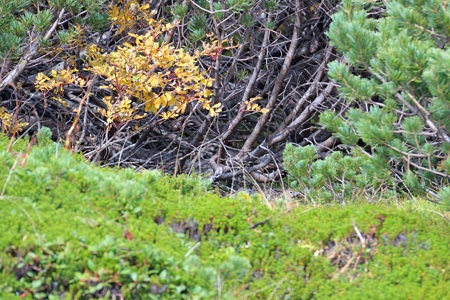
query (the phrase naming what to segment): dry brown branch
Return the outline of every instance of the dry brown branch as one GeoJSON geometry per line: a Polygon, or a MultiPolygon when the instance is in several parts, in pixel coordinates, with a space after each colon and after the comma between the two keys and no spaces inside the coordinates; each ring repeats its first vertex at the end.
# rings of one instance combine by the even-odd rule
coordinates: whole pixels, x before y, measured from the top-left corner
{"type": "MultiPolygon", "coordinates": [[[[275,84],[270,96],[268,103],[265,108],[269,110],[273,109],[277,100],[283,85],[283,82],[285,78],[289,68],[291,66],[293,58],[299,42],[299,33],[301,25],[301,18],[300,14],[301,10],[300,4],[300,0],[295,0],[295,23],[290,45],[289,50],[284,60],[283,65],[280,72],[277,77],[275,84]]],[[[250,151],[255,142],[257,138],[261,133],[265,125],[269,118],[270,114],[268,113],[262,115],[259,119],[254,129],[251,134],[246,141],[240,151],[237,157],[241,159],[250,151]]]]}
{"type": "MultiPolygon", "coordinates": [[[[264,36],[262,44],[259,53],[257,62],[252,74],[247,84],[238,109],[237,115],[233,118],[228,126],[227,130],[223,133],[222,138],[225,143],[229,138],[235,129],[237,125],[241,122],[244,116],[245,110],[244,112],[245,103],[250,97],[250,95],[254,89],[255,84],[258,77],[260,73],[264,60],[266,56],[267,48],[269,44],[270,31],[266,29],[264,36]]],[[[269,14],[268,22],[272,22],[272,18],[269,14]]]]}

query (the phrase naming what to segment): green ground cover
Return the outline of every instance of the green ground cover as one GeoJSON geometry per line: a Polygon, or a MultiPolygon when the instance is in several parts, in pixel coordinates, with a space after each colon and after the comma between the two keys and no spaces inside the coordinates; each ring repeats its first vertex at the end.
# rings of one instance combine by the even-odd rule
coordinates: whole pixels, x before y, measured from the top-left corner
{"type": "MultiPolygon", "coordinates": [[[[361,201],[343,206],[300,206],[294,209],[270,208],[256,195],[239,194],[234,198],[222,198],[210,191],[208,182],[188,176],[168,177],[154,171],[136,172],[130,169],[106,169],[84,162],[81,156],[73,155],[51,141],[41,132],[36,146],[26,155],[28,141],[17,140],[10,152],[0,150],[0,212],[0,299],[118,299],[123,296],[127,299],[445,299],[450,293],[450,245],[448,221],[439,214],[409,205],[368,204],[361,201]]],[[[0,136],[0,149],[7,149],[9,139],[0,136]]]]}

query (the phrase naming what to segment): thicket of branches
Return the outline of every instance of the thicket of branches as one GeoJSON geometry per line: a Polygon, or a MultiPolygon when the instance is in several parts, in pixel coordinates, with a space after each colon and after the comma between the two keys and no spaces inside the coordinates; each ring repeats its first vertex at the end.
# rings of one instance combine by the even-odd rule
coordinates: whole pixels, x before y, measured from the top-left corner
{"type": "Polygon", "coordinates": [[[0,49],[2,63],[0,89],[2,127],[12,135],[31,133],[42,126],[51,127],[54,140],[63,140],[68,148],[81,152],[91,161],[109,166],[159,169],[173,174],[197,172],[234,188],[247,180],[253,183],[271,183],[284,178],[283,153],[287,142],[304,148],[289,153],[290,172],[298,177],[293,183],[304,182],[314,195],[322,188],[330,187],[329,196],[336,198],[339,187],[351,194],[355,185],[370,186],[369,194],[392,187],[412,191],[426,191],[438,198],[436,193],[448,180],[448,97],[444,86],[448,76],[434,68],[449,61],[443,53],[448,43],[445,6],[439,0],[413,5],[400,1],[387,5],[373,2],[352,6],[352,2],[293,0],[156,0],[148,3],[131,0],[77,4],[68,0],[35,4],[24,0],[3,1],[2,15],[9,14],[15,18],[2,18],[3,26],[0,49]],[[338,165],[357,173],[359,178],[338,177],[333,170],[338,165]],[[342,101],[327,74],[327,65],[331,75],[341,86],[340,93],[349,101],[342,101]],[[345,54],[341,58],[329,43],[328,36],[333,40],[332,45],[345,54]],[[411,47],[400,47],[393,42],[399,39],[411,47]],[[329,28],[333,14],[340,8],[341,12],[333,17],[333,27],[329,28]],[[437,63],[424,59],[431,53],[437,63]],[[422,16],[416,12],[427,6],[422,16]],[[391,27],[384,20],[393,20],[391,27]]]}
{"type": "MultiPolygon", "coordinates": [[[[173,120],[163,120],[158,116],[166,109],[162,106],[157,113],[138,120],[131,119],[122,122],[108,123],[98,109],[107,109],[103,99],[114,92],[104,87],[107,83],[103,76],[94,76],[82,68],[87,66],[85,47],[95,45],[104,52],[114,52],[125,42],[134,41],[127,33],[145,34],[151,29],[140,14],[145,4],[134,1],[119,3],[117,10],[109,15],[120,20],[114,25],[88,25],[85,21],[94,11],[85,10],[76,14],[50,3],[47,9],[53,13],[52,24],[45,28],[46,42],[39,45],[39,51],[26,52],[33,45],[30,39],[25,42],[20,57],[26,57],[27,65],[20,67],[21,61],[4,58],[2,72],[3,81],[1,87],[2,106],[28,124],[25,130],[46,126],[51,128],[55,139],[65,140],[70,137],[72,149],[83,152],[88,159],[107,165],[133,166],[137,168],[158,168],[170,173],[195,172],[210,174],[216,180],[252,178],[260,182],[269,182],[280,178],[284,174],[280,165],[282,151],[287,141],[305,145],[310,144],[319,145],[320,151],[325,152],[332,148],[335,140],[313,121],[318,112],[341,105],[333,92],[334,86],[325,75],[326,64],[335,58],[324,34],[338,1],[243,1],[239,0],[217,1],[198,0],[194,1],[154,1],[149,8],[156,11],[155,19],[169,22],[174,26],[163,35],[163,41],[177,48],[184,48],[193,53],[195,49],[205,49],[205,43],[216,41],[220,47],[197,61],[200,68],[208,72],[213,81],[211,106],[220,102],[222,111],[218,115],[210,114],[195,102],[189,103],[184,114],[173,120]],[[50,76],[50,70],[75,68],[80,69],[80,77],[91,84],[81,86],[72,81],[62,85],[61,101],[55,101],[34,87],[36,75],[40,71],[50,76]],[[61,41],[61,32],[72,35],[61,41]],[[76,117],[78,125],[72,126],[76,117]]],[[[132,98],[134,114],[143,113],[143,104],[132,98]]],[[[15,14],[33,10],[31,4],[15,14]]]]}

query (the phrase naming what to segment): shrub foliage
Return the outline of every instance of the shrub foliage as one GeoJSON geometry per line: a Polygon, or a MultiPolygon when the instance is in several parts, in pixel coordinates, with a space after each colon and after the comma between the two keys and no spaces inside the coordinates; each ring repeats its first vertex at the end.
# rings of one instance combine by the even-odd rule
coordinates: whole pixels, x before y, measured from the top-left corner
{"type": "Polygon", "coordinates": [[[320,123],[328,129],[345,145],[347,156],[333,154],[322,161],[310,164],[312,149],[286,149],[286,167],[293,177],[293,185],[302,188],[312,182],[311,188],[326,190],[328,196],[346,194],[354,187],[369,188],[377,197],[381,194],[390,195],[394,192],[406,192],[417,196],[427,193],[434,199],[450,204],[450,159],[450,124],[448,118],[450,114],[450,78],[446,67],[450,61],[448,45],[449,12],[444,1],[417,1],[413,3],[399,0],[383,4],[368,2],[346,1],[333,17],[328,35],[332,44],[344,55],[343,60],[329,63],[329,76],[339,84],[339,93],[347,102],[347,107],[335,113],[328,111],[321,114],[320,123]]]}
{"type": "MultiPolygon", "coordinates": [[[[433,213],[364,204],[345,207],[300,207],[290,212],[268,208],[257,195],[239,194],[234,198],[222,198],[207,192],[210,183],[188,176],[167,177],[156,171],[135,172],[129,169],[108,169],[86,164],[81,156],[74,156],[50,140],[51,131],[47,130],[38,134],[37,147],[30,148],[23,139],[12,145],[11,152],[0,150],[0,197],[2,221],[0,225],[0,295],[8,299],[114,298],[139,299],[206,299],[331,298],[350,299],[379,297],[381,290],[386,298],[443,299],[448,295],[450,274],[447,268],[450,247],[447,221],[433,213]]],[[[0,135],[0,148],[5,149],[10,139],[0,135]]]]}

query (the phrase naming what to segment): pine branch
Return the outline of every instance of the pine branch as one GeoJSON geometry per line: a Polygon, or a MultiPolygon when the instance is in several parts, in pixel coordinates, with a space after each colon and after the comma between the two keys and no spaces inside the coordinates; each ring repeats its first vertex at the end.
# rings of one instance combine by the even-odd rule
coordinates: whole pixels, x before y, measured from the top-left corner
{"type": "Polygon", "coordinates": [[[14,69],[10,71],[8,75],[4,78],[2,82],[0,82],[0,92],[4,90],[8,86],[12,86],[17,77],[22,73],[27,66],[31,59],[36,55],[40,48],[41,40],[46,41],[48,40],[55,30],[57,26],[60,22],[65,10],[63,8],[59,14],[56,20],[43,36],[39,34],[32,39],[27,51],[22,57],[19,62],[14,69]]]}

